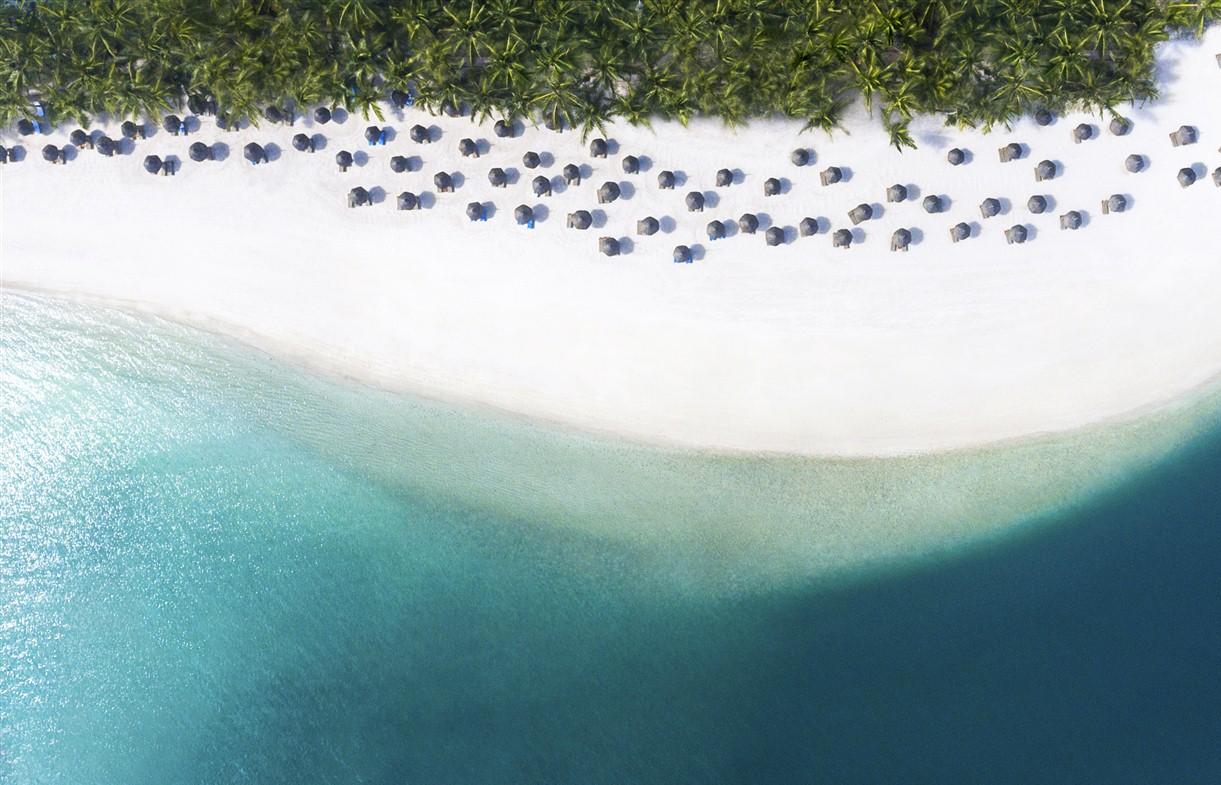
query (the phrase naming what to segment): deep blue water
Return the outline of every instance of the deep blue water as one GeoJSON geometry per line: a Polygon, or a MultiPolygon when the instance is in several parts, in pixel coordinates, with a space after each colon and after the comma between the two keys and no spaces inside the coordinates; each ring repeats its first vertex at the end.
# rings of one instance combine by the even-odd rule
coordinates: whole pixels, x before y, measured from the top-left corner
{"type": "Polygon", "coordinates": [[[705,459],[564,436],[319,381],[179,328],[65,304],[6,295],[0,351],[0,783],[187,783],[1204,783],[1221,781],[1221,432],[1200,430],[1167,456],[1132,467],[1117,485],[1082,492],[1035,521],[1008,524],[971,495],[996,496],[993,460],[1022,475],[1057,471],[1045,452],[1017,461],[1021,447],[934,464],[902,461],[831,467],[774,459],[705,459]],[[860,530],[928,532],[918,560],[866,558],[885,541],[831,519],[851,499],[860,530]],[[928,486],[980,532],[932,524],[927,504],[892,505],[928,486]],[[787,522],[784,510],[803,504],[812,512],[787,522]]]}

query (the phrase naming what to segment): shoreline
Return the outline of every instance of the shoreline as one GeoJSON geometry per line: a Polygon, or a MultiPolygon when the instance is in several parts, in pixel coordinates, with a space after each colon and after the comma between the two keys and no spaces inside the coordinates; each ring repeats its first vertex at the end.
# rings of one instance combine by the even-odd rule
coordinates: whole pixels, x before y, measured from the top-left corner
{"type": "MultiPolygon", "coordinates": [[[[873,120],[848,121],[852,134],[796,133],[800,124],[770,120],[732,131],[715,122],[607,128],[620,153],[591,161],[578,135],[533,129],[503,141],[465,119],[387,112],[398,139],[374,149],[359,139],[366,121],[216,132],[210,120],[185,140],[159,133],[112,160],[83,149],[66,167],[48,167],[29,149],[26,161],[0,169],[3,194],[0,285],[114,304],[216,332],[315,370],[383,388],[654,445],[710,452],[856,458],[944,452],[1022,440],[1142,416],[1206,389],[1221,375],[1221,273],[1208,248],[1221,197],[1208,178],[1181,190],[1173,175],[1183,165],[1215,166],[1221,109],[1203,100],[1221,81],[1212,53],[1221,37],[1213,28],[1202,42],[1175,41],[1159,49],[1159,70],[1173,75],[1158,102],[1124,111],[1135,123],[1129,137],[1112,137],[1098,118],[1066,116],[1044,129],[1025,119],[1009,132],[953,131],[926,117],[912,125],[921,149],[898,154],[873,120]],[[526,149],[555,156],[540,171],[554,178],[568,161],[595,167],[582,184],[541,200],[529,195],[530,170],[504,191],[486,183],[488,167],[517,168],[526,149]],[[818,235],[767,248],[761,235],[704,240],[703,225],[750,211],[791,230],[804,215],[826,220],[818,235]],[[231,148],[228,161],[185,165],[174,178],[151,177],[139,169],[143,154],[180,155],[192,141],[223,142],[231,148]],[[428,194],[436,171],[463,172],[457,193],[434,195],[431,210],[395,212],[398,189],[428,194]],[[851,250],[832,249],[828,229],[850,227],[844,213],[860,201],[880,208],[851,250]],[[951,198],[947,213],[928,216],[917,201],[885,205],[883,191],[894,181],[951,198]],[[252,140],[279,145],[279,160],[253,168],[240,159],[241,144],[252,140]],[[386,202],[349,211],[343,195],[351,185],[385,188],[386,202]],[[565,213],[600,208],[605,227],[579,233],[562,226],[565,213]],[[293,151],[287,140],[298,131],[325,134],[328,147],[313,156],[293,151]],[[674,226],[655,237],[635,237],[635,220],[645,215],[673,218],[674,226]],[[596,253],[596,239],[605,234],[632,241],[631,252],[611,260],[596,253]],[[909,253],[890,253],[886,241],[899,226],[922,230],[909,253]],[[1200,128],[1199,144],[1172,149],[1164,133],[1185,123],[1200,128]],[[593,191],[606,179],[629,185],[619,203],[597,206],[593,191]],[[489,139],[492,151],[477,160],[457,157],[458,138],[489,139]],[[340,175],[331,160],[339,148],[366,153],[369,162],[340,175]],[[681,197],[694,187],[719,199],[702,213],[686,213],[681,197]],[[414,121],[439,125],[440,140],[414,145],[405,132],[414,121]],[[1097,201],[1116,191],[1130,197],[1131,212],[1103,216],[1097,201]],[[488,223],[468,223],[461,208],[472,199],[496,205],[488,223]],[[516,203],[532,204],[542,219],[533,232],[512,223],[516,203]],[[385,160],[398,153],[422,158],[422,170],[393,175],[385,160]],[[679,242],[704,249],[694,265],[672,265],[669,250],[679,242]],[[1057,213],[1085,210],[1088,224],[1076,233],[1057,230],[1057,213]],[[1007,247],[1000,230],[1017,222],[1032,228],[1032,242],[1007,247]],[[994,150],[1012,140],[1030,146],[1021,161],[998,164],[994,150]],[[628,153],[650,160],[652,166],[636,177],[620,173],[618,158],[628,153]],[[1044,157],[1059,163],[1062,174],[1036,186],[1030,171],[1044,157]],[[851,170],[845,184],[822,188],[817,173],[828,164],[851,170]],[[658,192],[657,170],[686,171],[689,185],[658,192]],[[740,168],[744,182],[717,189],[711,181],[718,165],[740,168]],[[958,220],[974,223],[977,236],[951,246],[945,229],[958,220]],[[1032,192],[1051,195],[1054,210],[1031,217],[1023,205],[1032,192]],[[1003,216],[981,220],[977,204],[990,195],[1007,201],[1003,216]],[[1069,130],[1083,120],[1099,127],[1098,138],[1073,146],[1069,130]],[[1129,151],[1149,157],[1149,171],[1127,175],[1120,164],[1129,151]],[[798,145],[815,150],[815,164],[797,169],[786,159],[798,145]],[[788,180],[787,194],[764,198],[761,181],[771,175],[788,180]],[[951,145],[968,148],[975,160],[953,168],[943,158],[951,145]]],[[[36,140],[60,143],[68,128],[36,140]]]]}

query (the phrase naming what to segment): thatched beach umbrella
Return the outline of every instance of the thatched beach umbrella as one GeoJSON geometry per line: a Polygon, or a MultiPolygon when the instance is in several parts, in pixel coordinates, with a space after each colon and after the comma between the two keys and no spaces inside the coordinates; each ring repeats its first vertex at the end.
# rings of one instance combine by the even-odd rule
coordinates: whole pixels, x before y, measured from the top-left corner
{"type": "Polygon", "coordinates": [[[1053,179],[1056,176],[1057,170],[1055,163],[1049,160],[1042,160],[1035,166],[1035,178],[1037,182],[1053,179]]]}
{"type": "Polygon", "coordinates": [[[382,141],[384,137],[384,130],[376,125],[371,125],[366,128],[364,132],[364,137],[370,145],[374,145],[382,141]]]}
{"type": "Polygon", "coordinates": [[[479,221],[484,219],[485,213],[484,209],[481,203],[477,202],[470,202],[466,207],[465,211],[469,220],[474,221],[479,221]]]}
{"type": "Polygon", "coordinates": [[[317,107],[313,113],[314,121],[319,124],[326,124],[330,122],[332,118],[332,115],[329,109],[325,107],[317,107]]]}
{"type": "Polygon", "coordinates": [[[403,191],[396,198],[396,206],[398,210],[419,210],[419,199],[415,193],[408,191],[403,191]]]}
{"type": "Polygon", "coordinates": [[[207,145],[201,142],[194,142],[188,149],[188,155],[191,160],[195,162],[200,162],[212,160],[213,156],[211,148],[207,145]]]}
{"type": "Polygon", "coordinates": [[[534,194],[540,197],[547,196],[551,196],[552,192],[552,187],[550,179],[545,176],[539,175],[534,178],[532,182],[532,189],[534,194]]]}
{"type": "Polygon", "coordinates": [[[939,196],[933,195],[929,195],[923,199],[922,205],[924,210],[928,213],[933,214],[942,212],[944,208],[943,200],[939,196]]]}
{"type": "Polygon", "coordinates": [[[692,191],[687,194],[685,198],[685,203],[689,211],[694,212],[703,212],[705,201],[703,195],[697,191],[692,191]]]}
{"type": "Polygon", "coordinates": [[[528,169],[533,169],[539,167],[541,160],[539,154],[532,151],[528,151],[523,155],[522,160],[523,166],[528,169]]]}
{"type": "Polygon", "coordinates": [[[83,147],[92,146],[92,142],[90,136],[82,129],[77,129],[72,131],[69,137],[69,141],[75,146],[79,148],[83,147]]]}
{"type": "Polygon", "coordinates": [[[765,233],[765,242],[767,246],[778,246],[783,244],[785,239],[785,233],[783,229],[779,227],[773,226],[767,229],[765,233]]]}
{"type": "Polygon", "coordinates": [[[741,215],[737,222],[739,230],[745,234],[753,234],[758,230],[759,222],[756,215],[748,213],[741,215]]]}
{"type": "Polygon", "coordinates": [[[965,162],[966,158],[966,152],[959,148],[953,148],[946,154],[947,161],[952,165],[956,166],[965,162]]]}
{"type": "Polygon", "coordinates": [[[1026,227],[1022,225],[1015,225],[1004,231],[1006,239],[1008,244],[1022,244],[1027,240],[1028,234],[1026,227]]]}
{"type": "Polygon", "coordinates": [[[1103,214],[1117,213],[1126,211],[1127,205],[1127,198],[1120,194],[1114,194],[1101,202],[1101,210],[1103,214]]]}
{"type": "Polygon", "coordinates": [[[534,212],[530,206],[522,204],[516,207],[514,211],[514,217],[518,225],[529,225],[535,220],[534,212]]]}
{"type": "Polygon", "coordinates": [[[637,220],[636,229],[636,234],[641,235],[650,236],[656,233],[660,227],[658,220],[651,216],[637,220]]]}
{"type": "Polygon", "coordinates": [[[116,148],[115,142],[107,136],[103,135],[95,141],[94,146],[98,153],[106,157],[110,157],[114,155],[116,148]]]}
{"type": "Polygon", "coordinates": [[[120,127],[121,133],[124,137],[133,140],[137,138],[143,139],[147,136],[143,124],[137,124],[131,121],[124,121],[120,127]]]}
{"type": "Polygon", "coordinates": [[[214,114],[216,110],[216,103],[214,97],[197,94],[188,96],[187,105],[189,111],[194,114],[201,115],[207,115],[214,114]]]}
{"type": "Polygon", "coordinates": [[[180,118],[176,115],[171,114],[163,118],[162,125],[163,129],[168,133],[175,135],[185,132],[184,124],[180,118]]]}
{"type": "Polygon", "coordinates": [[[776,178],[768,178],[763,185],[763,192],[765,196],[771,196],[781,194],[782,186],[780,180],[776,178]]]}
{"type": "Polygon", "coordinates": [[[434,175],[434,185],[440,193],[453,192],[454,188],[452,176],[446,172],[439,172],[434,175]]]}
{"type": "Polygon", "coordinates": [[[2,145],[0,145],[0,164],[7,164],[9,160],[9,151],[2,145]]]}
{"type": "Polygon", "coordinates": [[[663,170],[658,175],[658,185],[660,189],[671,190],[675,187],[675,175],[673,171],[667,170],[663,170]]]}
{"type": "Polygon", "coordinates": [[[618,184],[613,182],[607,181],[598,189],[598,203],[611,203],[617,200],[621,193],[618,184]]]}
{"type": "Polygon", "coordinates": [[[1177,175],[1177,179],[1181,187],[1185,188],[1195,183],[1197,177],[1195,171],[1191,168],[1181,168],[1177,175]]]}
{"type": "Polygon", "coordinates": [[[358,206],[367,205],[371,203],[369,192],[363,187],[358,186],[350,189],[348,196],[348,205],[350,208],[358,206]]]}
{"type": "Polygon", "coordinates": [[[849,211],[848,215],[853,224],[857,225],[864,221],[872,218],[873,214],[873,210],[871,206],[862,202],[849,211]]]}
{"type": "Polygon", "coordinates": [[[564,129],[565,125],[562,119],[548,113],[543,119],[543,123],[544,127],[557,133],[562,133],[564,129]]]}
{"type": "Polygon", "coordinates": [[[61,150],[56,146],[52,144],[48,144],[43,147],[41,152],[43,160],[53,164],[64,163],[66,159],[61,150]]]}
{"type": "Polygon", "coordinates": [[[636,156],[628,155],[623,158],[621,162],[622,171],[627,174],[637,174],[639,171],[640,162],[636,156]]]}
{"type": "Polygon", "coordinates": [[[35,126],[33,122],[25,118],[17,120],[16,128],[19,134],[25,136],[32,135],[35,131],[35,126]]]}
{"type": "Polygon", "coordinates": [[[311,138],[307,135],[303,133],[298,133],[293,136],[292,141],[292,145],[294,149],[300,152],[307,152],[311,153],[315,152],[315,146],[311,138]]]}
{"type": "Polygon", "coordinates": [[[563,167],[562,174],[567,185],[579,185],[581,182],[580,168],[574,164],[568,164],[563,167]]]}
{"type": "Polygon", "coordinates": [[[1034,195],[1029,198],[1027,203],[1028,211],[1034,214],[1042,214],[1047,208],[1047,201],[1045,197],[1041,195],[1034,195]]]}
{"type": "Polygon", "coordinates": [[[465,107],[448,99],[444,99],[441,104],[441,109],[442,113],[449,117],[458,117],[463,115],[465,107]]]}
{"type": "Polygon", "coordinates": [[[608,144],[605,139],[597,138],[590,142],[590,156],[598,158],[606,158],[608,153],[608,144]]]}
{"type": "Polygon", "coordinates": [[[998,215],[1002,209],[999,200],[990,197],[985,199],[980,205],[981,216],[986,219],[998,215]]]}
{"type": "Polygon", "coordinates": [[[409,131],[409,136],[412,141],[416,143],[431,143],[432,141],[429,130],[420,124],[416,124],[411,127],[409,131]]]}
{"type": "Polygon", "coordinates": [[[969,238],[971,233],[969,225],[963,222],[959,222],[950,228],[950,235],[952,242],[956,243],[969,238]]]}
{"type": "Polygon", "coordinates": [[[496,121],[493,127],[494,134],[499,138],[509,138],[513,136],[514,129],[512,124],[502,119],[496,121]]]}
{"type": "Polygon", "coordinates": [[[279,108],[273,105],[268,105],[263,112],[265,119],[274,124],[282,123],[284,120],[284,115],[279,108]]]}
{"type": "Polygon", "coordinates": [[[567,227],[581,230],[587,230],[592,224],[592,215],[587,211],[583,210],[579,210],[568,214],[567,219],[567,227]]]}
{"type": "Polygon", "coordinates": [[[902,202],[906,200],[908,195],[908,189],[903,185],[899,184],[895,184],[887,188],[886,195],[887,202],[893,203],[896,202],[902,202]]]}
{"type": "Polygon", "coordinates": [[[494,187],[506,188],[507,182],[507,175],[503,169],[498,167],[492,167],[488,173],[488,179],[490,184],[494,187]]]}
{"type": "Polygon", "coordinates": [[[151,174],[156,174],[160,172],[162,166],[162,162],[161,158],[155,155],[147,155],[143,161],[143,167],[145,171],[151,174]]]}
{"type": "Polygon", "coordinates": [[[734,178],[731,170],[724,168],[717,170],[715,177],[715,182],[717,187],[726,187],[732,184],[734,178]]]}
{"type": "Polygon", "coordinates": [[[1094,137],[1094,131],[1092,125],[1085,123],[1081,123],[1075,127],[1072,133],[1072,137],[1075,145],[1094,137]]]}
{"type": "Polygon", "coordinates": [[[216,115],[216,125],[220,130],[233,131],[240,130],[240,124],[237,118],[232,117],[230,114],[222,112],[216,115]]]}
{"type": "Polygon", "coordinates": [[[817,220],[811,217],[804,217],[799,223],[799,234],[804,237],[816,235],[819,230],[819,225],[817,220]]]}
{"type": "Polygon", "coordinates": [[[673,263],[692,263],[692,254],[690,248],[685,245],[676,245],[672,253],[673,263]]]}
{"type": "Polygon", "coordinates": [[[900,228],[893,232],[890,245],[891,251],[900,251],[904,252],[908,251],[912,238],[911,232],[905,228],[900,228]]]}
{"type": "Polygon", "coordinates": [[[407,157],[400,155],[396,155],[391,158],[389,163],[391,170],[395,173],[401,173],[409,171],[410,169],[409,159],[407,157]]]}
{"type": "Polygon", "coordinates": [[[810,156],[808,150],[800,148],[792,151],[790,158],[791,163],[798,167],[808,165],[810,156]]]}
{"type": "Polygon", "coordinates": [[[1131,130],[1133,126],[1132,121],[1127,118],[1121,117],[1114,117],[1109,124],[1109,129],[1112,134],[1118,136],[1123,136],[1128,134],[1131,130]]]}
{"type": "Polygon", "coordinates": [[[458,150],[463,157],[479,157],[478,147],[474,140],[467,138],[462,138],[458,144],[458,150]]]}
{"type": "Polygon", "coordinates": [[[823,186],[827,186],[831,184],[839,183],[842,179],[842,170],[838,167],[832,166],[827,168],[820,173],[820,181],[823,186]]]}
{"type": "Polygon", "coordinates": [[[1040,109],[1034,114],[1035,122],[1040,126],[1049,126],[1054,120],[1054,116],[1048,109],[1040,109]]]}
{"type": "Polygon", "coordinates": [[[267,154],[262,146],[254,142],[250,142],[244,146],[244,158],[254,165],[267,161],[267,154]]]}
{"type": "Polygon", "coordinates": [[[833,247],[843,248],[845,249],[850,248],[853,238],[851,231],[844,229],[837,229],[833,235],[833,247]]]}
{"type": "Polygon", "coordinates": [[[1023,150],[1020,144],[1011,142],[1003,147],[999,148],[998,153],[1000,162],[1004,163],[1020,159],[1022,155],[1023,150]]]}
{"type": "Polygon", "coordinates": [[[390,94],[390,99],[393,106],[397,109],[402,110],[407,106],[409,96],[404,90],[393,89],[390,94]]]}
{"type": "Polygon", "coordinates": [[[1083,219],[1081,215],[1078,211],[1072,210],[1060,216],[1060,225],[1061,229],[1075,230],[1081,227],[1083,219]]]}
{"type": "Polygon", "coordinates": [[[715,240],[724,238],[726,231],[725,225],[720,220],[712,220],[706,226],[706,232],[709,240],[715,240]]]}
{"type": "Polygon", "coordinates": [[[344,150],[338,152],[335,157],[336,163],[342,172],[346,172],[347,169],[353,165],[353,155],[348,151],[344,150]]]}
{"type": "Polygon", "coordinates": [[[599,249],[602,254],[609,256],[617,256],[620,252],[620,244],[618,240],[612,237],[604,237],[599,237],[599,249]]]}
{"type": "Polygon", "coordinates": [[[1172,145],[1176,147],[1183,145],[1188,145],[1196,143],[1198,139],[1198,134],[1196,129],[1191,126],[1184,125],[1169,135],[1172,145]]]}
{"type": "Polygon", "coordinates": [[[1212,178],[1214,183],[1217,187],[1221,187],[1221,165],[1212,173],[1212,178]]]}
{"type": "Polygon", "coordinates": [[[1125,160],[1125,169],[1130,173],[1137,173],[1142,171],[1145,167],[1145,161],[1144,157],[1138,154],[1129,154],[1125,160]]]}

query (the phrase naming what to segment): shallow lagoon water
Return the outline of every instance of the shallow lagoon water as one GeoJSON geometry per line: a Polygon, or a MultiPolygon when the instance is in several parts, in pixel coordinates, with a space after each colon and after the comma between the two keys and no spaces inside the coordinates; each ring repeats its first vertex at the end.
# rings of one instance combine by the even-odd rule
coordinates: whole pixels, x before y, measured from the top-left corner
{"type": "Polygon", "coordinates": [[[6,293],[0,344],[0,436],[0,781],[20,783],[378,782],[684,782],[1209,781],[1221,776],[1221,569],[1221,448],[1212,399],[1084,433],[935,457],[866,461],[698,455],[623,443],[318,378],[203,333],[102,308],[6,293]]]}

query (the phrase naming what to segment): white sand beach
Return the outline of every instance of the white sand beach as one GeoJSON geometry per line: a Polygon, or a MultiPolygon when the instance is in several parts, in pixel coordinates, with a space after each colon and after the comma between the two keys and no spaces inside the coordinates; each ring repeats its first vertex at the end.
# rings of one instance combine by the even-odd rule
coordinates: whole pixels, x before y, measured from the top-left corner
{"type": "MultiPolygon", "coordinates": [[[[593,160],[579,134],[528,127],[514,139],[497,139],[489,123],[387,110],[386,118],[218,131],[209,117],[187,138],[159,131],[113,159],[83,148],[66,166],[50,166],[38,156],[43,143],[65,144],[69,125],[48,136],[1,139],[26,148],[26,160],[0,167],[0,274],[4,286],[109,301],[228,333],[274,354],[368,382],[647,441],[706,449],[863,456],[944,450],[1069,429],[1155,407],[1196,390],[1221,373],[1221,192],[1210,176],[1221,163],[1221,29],[1212,29],[1203,41],[1167,43],[1159,56],[1165,95],[1157,103],[1124,110],[1135,126],[1122,138],[1107,131],[1107,118],[1065,115],[1046,128],[1026,120],[1011,130],[958,132],[929,117],[913,126],[920,149],[897,153],[876,123],[860,116],[831,137],[787,121],[763,121],[732,131],[715,122],[607,128],[618,151],[593,160]],[[715,218],[731,223],[746,211],[789,231],[786,245],[768,248],[761,232],[708,242],[704,225],[715,218]],[[851,227],[846,213],[860,202],[876,208],[849,250],[832,248],[831,230],[851,227]],[[192,163],[185,152],[194,140],[228,145],[225,161],[192,163]],[[149,152],[184,161],[175,177],[150,176],[140,165],[149,152]],[[280,148],[269,164],[252,166],[241,158],[250,140],[280,148]],[[325,135],[326,147],[313,155],[293,150],[289,139],[300,131],[325,135]],[[384,201],[349,210],[349,187],[383,188],[384,201]],[[394,128],[395,139],[370,148],[361,137],[369,122],[394,128]],[[564,217],[575,209],[599,210],[589,231],[567,229],[564,217]],[[564,187],[559,171],[568,162],[592,167],[580,186],[564,187]],[[1199,143],[1174,148],[1167,135],[1184,123],[1199,129],[1199,143]],[[607,179],[623,184],[623,199],[599,206],[595,191],[607,179]],[[405,190],[424,195],[424,210],[396,211],[394,195],[405,190]],[[478,159],[458,156],[462,137],[488,141],[491,150],[478,159]],[[427,146],[408,139],[413,123],[437,126],[441,137],[427,146]],[[489,221],[471,223],[463,212],[469,201],[495,204],[489,221]],[[421,158],[420,170],[395,175],[387,161],[396,154],[421,158]],[[624,239],[625,254],[611,259],[597,252],[600,235],[624,239]],[[541,172],[558,184],[551,198],[532,196],[529,181],[541,172]],[[504,190],[491,187],[486,174],[494,165],[519,172],[504,190]],[[532,205],[541,219],[533,230],[514,224],[516,205],[532,205]],[[996,149],[1013,140],[1029,147],[1020,160],[1001,164],[996,149]],[[435,194],[433,174],[461,173],[455,193],[435,194]],[[1060,165],[1056,179],[1036,184],[1033,167],[1045,158],[1060,165]],[[1104,216],[1099,203],[1113,193],[1128,197],[1129,210],[1104,216]],[[845,182],[823,188],[818,173],[831,164],[849,172],[845,182]],[[703,213],[688,213],[682,198],[692,189],[711,197],[703,213]],[[333,159],[342,148],[368,157],[342,174],[333,159]],[[1076,232],[1059,229],[1060,213],[1081,210],[1086,224],[1076,232]],[[686,181],[670,192],[656,187],[660,170],[681,172],[686,181]],[[890,252],[891,232],[913,229],[910,252],[890,252]],[[741,171],[740,183],[716,189],[714,174],[721,166],[741,171]],[[919,201],[930,194],[949,197],[948,210],[930,216],[919,201]],[[948,228],[962,220],[976,227],[971,239],[952,245],[948,228]],[[913,199],[889,205],[884,192],[893,182],[909,186],[913,199]],[[635,236],[636,220],[651,214],[663,228],[652,237],[635,236]],[[1006,245],[1003,230],[1018,223],[1030,229],[1025,245],[1006,245]],[[1070,132],[1081,121],[1095,124],[1096,138],[1074,145],[1070,132]],[[795,227],[804,216],[822,219],[819,235],[800,238],[795,227]],[[694,264],[672,264],[672,249],[682,242],[697,251],[694,264]],[[619,162],[628,153],[645,159],[645,172],[626,176],[619,162]],[[979,205],[987,196],[1001,199],[1004,214],[984,220],[979,205]],[[1130,152],[1147,156],[1148,170],[1130,175],[1123,164],[1130,152]],[[796,168],[788,156],[797,146],[814,150],[814,163],[796,168]],[[953,168],[944,158],[951,146],[970,151],[969,163],[953,168]],[[1048,197],[1048,212],[1032,216],[1025,203],[1035,193],[1048,197]],[[530,172],[520,162],[528,149],[543,153],[544,167],[530,172]],[[764,198],[762,182],[784,177],[786,193],[764,198]],[[1200,181],[1182,189],[1175,173],[1194,166],[1200,181]]],[[[118,138],[116,123],[95,126],[118,138]]]]}

